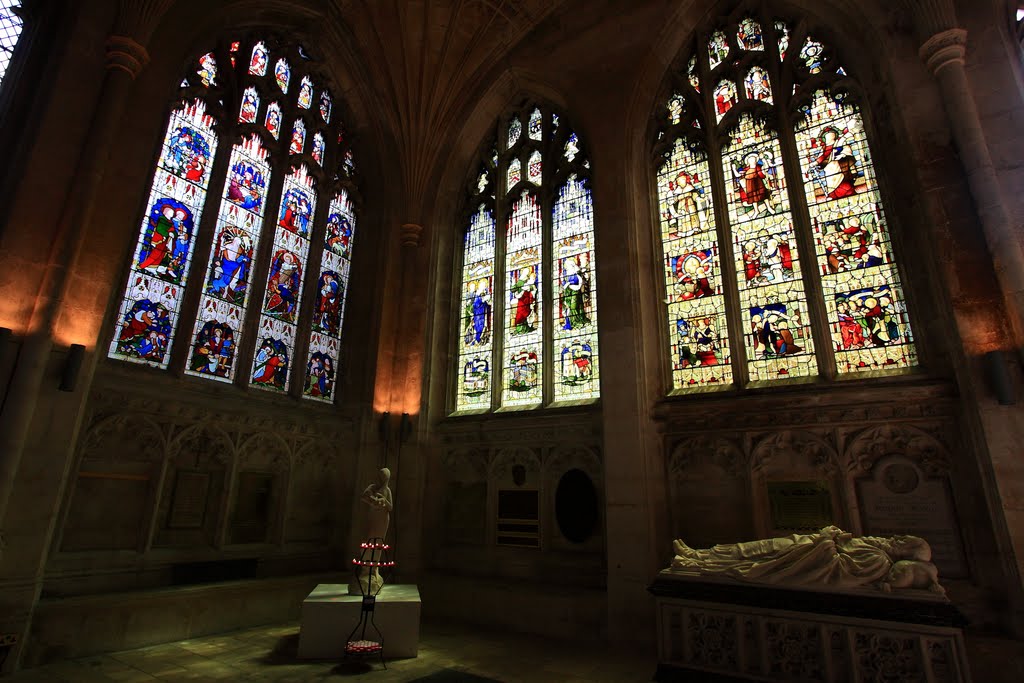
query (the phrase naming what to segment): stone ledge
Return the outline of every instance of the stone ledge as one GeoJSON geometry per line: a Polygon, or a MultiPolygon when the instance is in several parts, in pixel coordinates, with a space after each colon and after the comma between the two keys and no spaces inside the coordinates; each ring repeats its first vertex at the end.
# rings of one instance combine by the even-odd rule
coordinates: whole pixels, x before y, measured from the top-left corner
{"type": "Polygon", "coordinates": [[[341,573],[334,572],[281,578],[259,579],[40,600],[34,612],[30,636],[25,644],[22,667],[32,667],[53,661],[148,646],[240,629],[298,619],[303,600],[317,584],[339,580],[341,573]]]}

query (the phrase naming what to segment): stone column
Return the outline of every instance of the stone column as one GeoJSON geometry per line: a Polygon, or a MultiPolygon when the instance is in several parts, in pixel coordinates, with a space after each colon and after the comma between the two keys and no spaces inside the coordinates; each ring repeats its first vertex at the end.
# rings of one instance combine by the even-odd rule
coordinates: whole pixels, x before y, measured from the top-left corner
{"type": "Polygon", "coordinates": [[[1005,303],[1016,349],[1024,348],[1024,254],[1002,195],[998,178],[989,150],[964,65],[967,32],[958,27],[951,3],[946,0],[909,0],[920,37],[924,40],[918,52],[938,82],[954,141],[965,172],[1005,303]]]}
{"type": "MultiPolygon", "coordinates": [[[[67,295],[85,234],[97,204],[97,191],[104,172],[133,81],[150,60],[143,43],[148,41],[158,21],[173,0],[122,0],[114,30],[106,44],[106,70],[89,127],[80,147],[81,151],[69,187],[74,189],[68,193],[51,243],[46,267],[0,416],[0,553],[3,546],[3,522],[37,403],[47,393],[56,391],[56,385],[43,387],[44,373],[50,357],[63,303],[67,295]]],[[[79,343],[90,344],[94,339],[83,339],[79,343]]]]}
{"type": "Polygon", "coordinates": [[[392,516],[398,541],[396,548],[399,575],[403,583],[411,581],[419,572],[421,531],[422,481],[425,471],[421,462],[419,440],[416,436],[419,415],[421,411],[424,359],[424,326],[427,303],[425,275],[428,269],[422,261],[424,251],[420,248],[424,227],[416,223],[405,223],[400,226],[400,261],[401,275],[397,310],[399,319],[395,328],[397,335],[393,342],[395,357],[391,395],[391,409],[394,433],[392,438],[394,507],[392,516]],[[409,435],[404,443],[400,419],[403,412],[410,413],[409,435]]]}

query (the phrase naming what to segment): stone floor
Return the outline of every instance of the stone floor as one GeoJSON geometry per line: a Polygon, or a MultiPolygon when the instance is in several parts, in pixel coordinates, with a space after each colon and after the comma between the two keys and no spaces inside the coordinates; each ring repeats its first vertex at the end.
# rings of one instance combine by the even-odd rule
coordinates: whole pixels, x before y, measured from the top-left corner
{"type": "Polygon", "coordinates": [[[619,653],[610,651],[604,642],[565,642],[463,625],[428,621],[423,624],[418,658],[388,661],[386,671],[377,659],[348,663],[334,661],[308,662],[296,660],[299,625],[294,623],[259,628],[51,664],[5,677],[11,683],[78,683],[164,681],[278,681],[287,682],[361,680],[390,683],[422,680],[426,683],[487,683],[495,680],[507,683],[570,683],[589,682],[628,683],[650,681],[656,667],[655,654],[619,653]]]}

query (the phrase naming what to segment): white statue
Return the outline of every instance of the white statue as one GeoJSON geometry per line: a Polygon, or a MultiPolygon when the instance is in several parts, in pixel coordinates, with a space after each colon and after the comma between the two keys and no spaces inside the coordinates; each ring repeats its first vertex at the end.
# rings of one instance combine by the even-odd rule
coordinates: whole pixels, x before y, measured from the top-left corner
{"type": "MultiPolygon", "coordinates": [[[[384,544],[394,503],[392,493],[389,487],[390,471],[387,467],[379,469],[377,481],[366,487],[359,499],[369,507],[362,543],[384,544]]],[[[384,582],[378,566],[363,566],[357,568],[349,587],[349,594],[376,594],[384,582]]],[[[363,559],[372,562],[380,562],[383,557],[383,548],[373,548],[363,559]]]]}
{"type": "Polygon", "coordinates": [[[945,591],[938,583],[937,569],[931,562],[931,549],[926,540],[913,536],[875,537],[857,537],[834,526],[827,526],[814,533],[715,546],[707,549],[692,549],[679,539],[673,542],[675,555],[669,572],[726,577],[747,581],[764,583],[843,588],[875,587],[887,592],[897,589],[924,588],[944,596],[945,591]]]}

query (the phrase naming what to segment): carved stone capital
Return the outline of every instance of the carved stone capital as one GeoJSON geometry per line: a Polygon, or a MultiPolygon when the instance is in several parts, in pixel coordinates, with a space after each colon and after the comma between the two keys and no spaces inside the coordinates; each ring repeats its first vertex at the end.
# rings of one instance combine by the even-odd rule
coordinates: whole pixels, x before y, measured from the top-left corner
{"type": "Polygon", "coordinates": [[[124,36],[129,36],[143,44],[148,43],[150,38],[166,11],[173,5],[175,0],[120,0],[118,13],[115,21],[114,34],[124,36]]]}
{"type": "Polygon", "coordinates": [[[416,248],[420,245],[420,241],[423,230],[423,226],[412,223],[402,224],[400,229],[401,241],[402,246],[408,248],[416,248]]]}
{"type": "Polygon", "coordinates": [[[106,69],[124,70],[133,80],[149,62],[148,52],[142,45],[132,38],[121,35],[113,35],[106,40],[106,69]]]}
{"type": "Polygon", "coordinates": [[[957,64],[963,65],[966,49],[967,32],[959,28],[952,28],[935,34],[925,41],[919,50],[919,55],[934,75],[938,75],[939,71],[946,66],[957,64]]]}

